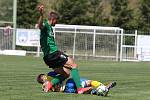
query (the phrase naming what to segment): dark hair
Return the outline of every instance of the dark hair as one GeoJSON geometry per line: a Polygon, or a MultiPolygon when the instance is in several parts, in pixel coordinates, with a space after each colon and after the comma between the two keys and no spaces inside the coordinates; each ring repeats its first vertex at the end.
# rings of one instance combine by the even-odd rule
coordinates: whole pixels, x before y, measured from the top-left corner
{"type": "Polygon", "coordinates": [[[46,74],[39,74],[37,77],[37,82],[41,84],[43,84],[43,79],[42,81],[41,77],[46,74]]]}
{"type": "Polygon", "coordinates": [[[50,12],[48,16],[48,19],[59,19],[59,15],[55,12],[50,12]]]}

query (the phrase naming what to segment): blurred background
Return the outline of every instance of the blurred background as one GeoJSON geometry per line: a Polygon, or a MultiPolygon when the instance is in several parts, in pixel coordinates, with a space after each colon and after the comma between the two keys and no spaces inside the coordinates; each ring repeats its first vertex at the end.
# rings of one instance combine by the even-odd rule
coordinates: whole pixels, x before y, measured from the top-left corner
{"type": "MultiPolygon", "coordinates": [[[[119,59],[120,56],[124,55],[127,57],[133,56],[137,58],[137,52],[144,52],[142,51],[137,51],[135,47],[137,45],[138,39],[137,35],[150,35],[150,4],[149,0],[0,0],[0,20],[1,44],[0,46],[1,50],[8,49],[15,49],[20,50],[33,51],[37,52],[37,46],[31,46],[29,47],[16,45],[16,34],[17,28],[26,29],[35,29],[35,25],[37,21],[39,14],[36,7],[40,4],[44,4],[45,8],[45,19],[50,11],[56,11],[60,16],[59,24],[70,25],[94,26],[111,27],[118,27],[123,30],[117,30],[113,29],[108,31],[108,30],[99,31],[100,29],[95,32],[98,33],[110,33],[111,37],[104,35],[106,36],[95,37],[98,39],[89,38],[94,35],[90,35],[85,33],[92,32],[91,34],[93,34],[95,29],[91,30],[78,30],[83,32],[87,35],[77,37],[85,37],[79,41],[84,43],[83,46],[81,42],[77,47],[80,49],[86,49],[86,51],[80,51],[79,55],[86,52],[86,55],[88,55],[88,52],[91,52],[90,56],[95,56],[95,52],[101,49],[101,53],[97,54],[106,54],[104,56],[109,53],[108,57],[109,56],[115,56],[115,59],[119,59]],[[123,36],[119,35],[114,36],[112,33],[127,34],[123,36]],[[97,43],[94,42],[90,43],[86,41],[96,41],[97,43]],[[125,54],[119,54],[123,52],[125,54]],[[88,49],[91,50],[92,51],[88,51],[88,49]],[[4,35],[1,34],[6,34],[4,35]]],[[[58,34],[55,38],[62,44],[58,44],[59,46],[67,47],[66,48],[59,48],[66,52],[68,51],[69,54],[74,55],[77,50],[75,51],[76,47],[71,48],[71,50],[66,49],[71,46],[77,44],[72,41],[72,43],[70,39],[77,41],[78,39],[74,40],[76,36],[70,37],[75,34],[72,34],[62,37],[62,35],[58,34]],[[71,44],[67,44],[70,42],[71,44]],[[59,40],[62,39],[62,41],[59,40]]],[[[56,28],[56,33],[67,33],[63,30],[68,30],[71,33],[76,33],[74,28],[71,32],[70,31],[69,27],[68,29],[60,29],[56,28]]],[[[40,51],[38,47],[38,52],[40,51]]]]}
{"type": "MultiPolygon", "coordinates": [[[[88,25],[105,26],[115,26],[120,27],[124,29],[131,30],[136,29],[144,31],[150,31],[149,26],[150,20],[149,16],[150,12],[150,6],[149,0],[17,0],[17,28],[34,28],[34,23],[35,25],[38,16],[37,7],[37,5],[42,4],[44,4],[46,8],[45,10],[46,14],[45,17],[47,15],[49,11],[56,11],[61,15],[59,23],[64,24],[88,25]]],[[[0,21],[7,21],[11,22],[13,19],[13,0],[1,0],[0,3],[0,21]]]]}

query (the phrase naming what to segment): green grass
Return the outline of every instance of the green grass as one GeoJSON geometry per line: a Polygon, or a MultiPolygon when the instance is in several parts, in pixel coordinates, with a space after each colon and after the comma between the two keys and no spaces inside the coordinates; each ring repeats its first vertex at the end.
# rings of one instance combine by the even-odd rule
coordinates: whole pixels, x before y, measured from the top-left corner
{"type": "Polygon", "coordinates": [[[43,93],[41,90],[41,86],[36,81],[36,76],[40,73],[45,73],[51,70],[43,63],[42,58],[28,57],[5,56],[0,56],[0,100],[150,100],[150,62],[109,62],[87,61],[89,62],[83,61],[77,61],[77,62],[79,66],[79,71],[81,76],[89,79],[98,80],[102,82],[113,81],[117,81],[117,86],[113,89],[110,92],[108,97],[102,97],[90,95],[65,94],[63,93],[43,93]]]}

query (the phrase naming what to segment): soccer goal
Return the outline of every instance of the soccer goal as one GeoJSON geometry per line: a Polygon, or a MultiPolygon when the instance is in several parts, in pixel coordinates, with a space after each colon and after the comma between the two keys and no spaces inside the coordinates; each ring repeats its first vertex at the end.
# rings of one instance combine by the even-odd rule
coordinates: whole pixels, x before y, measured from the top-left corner
{"type": "Polygon", "coordinates": [[[110,27],[92,26],[73,25],[65,25],[57,24],[54,29],[55,35],[56,41],[57,39],[58,46],[60,49],[70,55],[75,59],[89,59],[108,60],[113,60],[118,61],[120,56],[120,47],[121,35],[123,31],[124,30],[118,27],[110,27]]]}
{"type": "Polygon", "coordinates": [[[137,44],[137,39],[138,33],[137,35],[137,30],[123,30],[123,34],[121,34],[121,38],[120,51],[120,61],[137,61],[137,47],[138,49],[137,44]]]}

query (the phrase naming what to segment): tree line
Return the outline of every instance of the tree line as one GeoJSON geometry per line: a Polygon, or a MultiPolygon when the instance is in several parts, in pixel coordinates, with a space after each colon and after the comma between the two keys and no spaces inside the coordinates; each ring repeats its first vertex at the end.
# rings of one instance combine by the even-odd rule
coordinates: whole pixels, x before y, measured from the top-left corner
{"type": "MultiPolygon", "coordinates": [[[[48,14],[49,10],[58,12],[60,16],[60,18],[59,23],[64,24],[87,25],[106,26],[113,26],[120,27],[127,30],[133,30],[135,29],[143,31],[150,31],[150,27],[149,29],[150,23],[150,4],[149,0],[138,0],[139,5],[135,7],[137,8],[133,8],[128,4],[130,4],[130,0],[17,0],[17,27],[24,28],[33,28],[36,22],[39,15],[37,11],[37,6],[41,3],[45,5],[46,7],[46,13],[45,17],[48,14]]],[[[4,14],[4,13],[0,12],[0,18],[2,18],[4,14]]],[[[1,9],[2,8],[5,5],[1,5],[1,9]]],[[[1,3],[6,0],[1,0],[1,3]]],[[[5,13],[7,14],[5,16],[9,15],[9,13],[5,13]]],[[[7,18],[7,19],[11,20],[8,18],[7,18]]],[[[132,0],[135,1],[137,0],[132,0]]],[[[9,4],[8,2],[7,5],[9,4]]]]}

